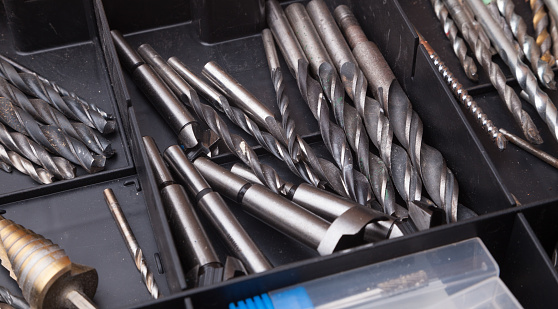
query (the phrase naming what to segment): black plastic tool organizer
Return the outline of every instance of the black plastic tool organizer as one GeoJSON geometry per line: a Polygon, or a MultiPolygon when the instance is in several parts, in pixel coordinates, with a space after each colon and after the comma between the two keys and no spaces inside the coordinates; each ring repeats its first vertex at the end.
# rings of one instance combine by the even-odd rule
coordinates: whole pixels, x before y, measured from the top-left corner
{"type": "MultiPolygon", "coordinates": [[[[117,116],[119,130],[109,136],[118,154],[109,160],[105,171],[90,176],[79,170],[77,179],[39,186],[25,175],[0,173],[0,202],[10,218],[59,244],[75,262],[96,267],[101,281],[94,300],[100,307],[183,308],[224,308],[228,303],[278,288],[473,237],[480,237],[500,265],[502,278],[524,307],[549,307],[557,303],[558,277],[548,258],[558,238],[557,209],[558,171],[510,144],[506,151],[500,153],[453,98],[418,42],[410,21],[417,27],[455,74],[469,89],[495,123],[514,133],[519,133],[483,72],[478,84],[470,83],[462,73],[428,1],[327,1],[331,8],[343,3],[350,6],[370,39],[378,44],[423,121],[425,141],[442,152],[460,184],[460,202],[482,215],[476,219],[440,227],[398,239],[352,249],[324,257],[280,234],[241,211],[233,202],[228,204],[277,269],[205,288],[186,290],[184,274],[141,143],[141,135],[153,135],[161,151],[176,142],[176,137],[133,83],[129,75],[121,70],[108,30],[121,29],[133,48],[147,42],[165,58],[176,56],[198,73],[207,61],[215,60],[274,111],[278,112],[259,32],[265,23],[262,0],[227,1],[223,0],[196,1],[176,0],[152,1],[104,1],[99,0],[27,2],[4,0],[0,15],[0,52],[84,97],[117,116]],[[151,301],[103,199],[102,190],[108,187],[113,189],[127,216],[165,298],[151,301]],[[523,205],[517,208],[513,195],[523,205]]],[[[291,100],[291,113],[301,134],[325,157],[326,151],[321,143],[316,122],[300,97],[293,77],[285,72],[286,90],[291,100]]],[[[558,155],[558,146],[532,107],[524,102],[524,107],[531,115],[546,141],[541,149],[558,155]]],[[[17,286],[3,269],[0,284],[16,290],[17,286]]],[[[527,18],[530,13],[528,5],[515,0],[517,9],[527,18]]],[[[224,257],[226,252],[214,233],[209,229],[219,254],[224,257]]],[[[236,161],[234,157],[225,155],[214,159],[228,166],[236,161]]],[[[271,164],[281,164],[259,149],[262,160],[271,164]]],[[[242,135],[253,145],[252,140],[228,122],[233,132],[242,135]]],[[[286,169],[279,169],[281,176],[293,180],[286,169]]],[[[558,93],[550,92],[551,98],[558,103],[558,93]]]]}

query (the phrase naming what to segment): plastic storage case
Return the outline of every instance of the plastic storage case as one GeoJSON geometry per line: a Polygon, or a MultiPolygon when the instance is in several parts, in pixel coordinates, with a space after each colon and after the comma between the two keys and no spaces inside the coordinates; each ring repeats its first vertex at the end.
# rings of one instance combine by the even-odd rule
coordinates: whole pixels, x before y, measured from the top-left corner
{"type": "MultiPolygon", "coordinates": [[[[230,207],[277,269],[208,287],[186,290],[184,275],[141,142],[141,135],[152,135],[161,150],[176,142],[176,137],[120,67],[108,29],[121,30],[134,48],[148,42],[165,58],[176,56],[198,73],[207,61],[215,60],[277,114],[275,98],[259,32],[265,25],[263,0],[228,1],[222,0],[194,1],[192,7],[187,0],[142,1],[58,0],[26,1],[4,0],[0,15],[0,52],[118,116],[118,131],[110,136],[118,155],[108,161],[106,171],[91,175],[80,172],[77,179],[40,186],[24,175],[0,173],[0,200],[10,219],[58,243],[74,261],[95,267],[99,271],[100,283],[94,301],[101,307],[184,308],[224,308],[228,303],[287,286],[474,237],[481,238],[500,266],[502,279],[524,307],[556,305],[558,278],[549,257],[558,238],[557,207],[558,171],[511,145],[500,153],[454,99],[434,68],[411,25],[411,20],[497,124],[519,134],[481,69],[479,84],[469,83],[462,73],[428,1],[326,1],[331,9],[340,4],[349,4],[368,37],[379,46],[424,123],[424,141],[441,151],[460,184],[460,202],[480,214],[478,218],[436,228],[401,238],[355,248],[324,257],[280,234],[244,213],[231,201],[230,207]],[[145,254],[165,297],[156,301],[151,301],[102,198],[102,190],[108,187],[113,189],[145,254]]],[[[285,73],[286,90],[291,100],[291,113],[301,134],[314,147],[325,154],[314,119],[300,97],[293,77],[285,73]]],[[[558,146],[532,107],[523,106],[531,114],[546,143],[540,148],[554,154],[558,153],[558,146]]],[[[17,291],[15,284],[4,271],[0,283],[17,291]]],[[[530,11],[522,1],[514,1],[518,10],[528,19],[530,11]]],[[[230,155],[215,158],[221,165],[236,162],[230,155]]],[[[216,236],[208,229],[221,255],[227,254],[216,236]]],[[[262,161],[275,165],[276,161],[261,150],[262,161]]],[[[281,176],[292,179],[286,170],[281,170],[281,176]]],[[[551,99],[558,101],[557,92],[550,92],[551,99]]]]}

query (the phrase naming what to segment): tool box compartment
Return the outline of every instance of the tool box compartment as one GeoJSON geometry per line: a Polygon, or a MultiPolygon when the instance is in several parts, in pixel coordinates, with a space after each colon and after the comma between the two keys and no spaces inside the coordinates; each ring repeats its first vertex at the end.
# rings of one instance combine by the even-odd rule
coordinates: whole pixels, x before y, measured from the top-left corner
{"type": "MultiPolygon", "coordinates": [[[[141,139],[143,135],[153,136],[160,151],[178,142],[176,136],[120,65],[109,32],[114,29],[120,30],[134,49],[147,42],[165,59],[175,55],[199,75],[204,64],[213,59],[275,113],[279,113],[260,34],[265,24],[263,0],[226,1],[222,0],[105,1],[97,0],[70,1],[44,0],[37,3],[6,0],[0,4],[0,53],[71,90],[115,115],[118,121],[117,132],[108,135],[117,154],[108,160],[105,171],[89,175],[79,168],[77,178],[46,185],[35,184],[30,178],[15,171],[10,174],[0,172],[0,203],[7,212],[6,217],[52,240],[65,250],[72,261],[95,267],[99,274],[99,287],[93,301],[103,308],[127,307],[142,308],[225,308],[229,303],[287,286],[474,237],[480,237],[500,266],[500,277],[524,307],[556,305],[558,278],[550,259],[558,237],[558,227],[555,222],[558,199],[558,171],[510,144],[501,153],[453,97],[418,41],[413,25],[421,32],[494,122],[516,134],[520,133],[480,68],[480,82],[476,85],[465,78],[428,0],[398,1],[331,0],[326,2],[331,10],[341,3],[349,5],[369,39],[377,44],[403,87],[424,124],[424,142],[440,150],[459,182],[459,202],[478,213],[479,217],[394,239],[346,250],[322,258],[314,251],[281,234],[242,211],[236,203],[226,200],[235,215],[276,269],[267,272],[234,279],[208,287],[187,289],[185,270],[178,255],[141,139]],[[159,300],[151,300],[103,199],[102,189],[113,188],[164,297],[159,300]],[[233,11],[229,4],[234,2],[238,5],[233,11]],[[37,13],[42,18],[29,18],[37,13]]],[[[299,133],[320,155],[330,158],[321,140],[317,123],[299,94],[295,79],[284,69],[285,90],[291,101],[289,107],[299,133]]],[[[524,102],[523,107],[532,117],[546,142],[540,148],[552,154],[558,154],[558,145],[534,109],[524,102]]],[[[254,147],[262,162],[276,167],[281,177],[294,182],[300,182],[276,159],[259,147],[254,147]]],[[[209,228],[208,220],[199,216],[222,259],[228,254],[216,232],[209,228]]],[[[220,113],[232,132],[245,138],[251,146],[256,142],[220,113]]],[[[229,153],[213,158],[227,168],[239,161],[229,153]]],[[[3,269],[0,284],[18,292],[18,287],[3,269]]],[[[558,103],[558,92],[549,92],[551,99],[558,103]]],[[[528,16],[528,6],[516,4],[528,16]]],[[[281,67],[288,68],[280,54],[281,67]]]]}

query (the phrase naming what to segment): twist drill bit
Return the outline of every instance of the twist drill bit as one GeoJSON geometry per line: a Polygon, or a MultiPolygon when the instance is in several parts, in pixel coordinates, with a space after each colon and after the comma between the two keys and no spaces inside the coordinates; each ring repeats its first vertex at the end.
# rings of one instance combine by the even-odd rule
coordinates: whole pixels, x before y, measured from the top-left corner
{"type": "Polygon", "coordinates": [[[467,55],[467,47],[464,41],[458,34],[458,30],[450,16],[442,0],[430,0],[431,3],[434,9],[435,14],[442,24],[446,37],[450,40],[454,52],[460,62],[462,67],[464,70],[467,77],[476,82],[478,79],[477,67],[473,59],[467,55]]]}
{"type": "Polygon", "coordinates": [[[30,309],[30,307],[24,299],[19,297],[15,295],[9,290],[6,287],[0,286],[0,302],[7,304],[11,306],[15,309],[30,309]]]}
{"type": "Polygon", "coordinates": [[[514,36],[506,20],[500,13],[496,3],[492,0],[487,6],[489,12],[492,17],[502,29],[505,35],[505,38],[513,44],[516,51],[521,59],[524,59],[524,55],[523,50],[519,43],[514,39],[514,36]]]}
{"type": "Polygon", "coordinates": [[[467,1],[478,17],[481,23],[496,46],[501,57],[511,70],[518,82],[521,88],[525,91],[528,96],[528,100],[536,109],[538,113],[548,126],[553,137],[558,140],[558,112],[555,106],[548,96],[539,86],[536,78],[526,65],[518,58],[512,45],[502,38],[501,30],[495,24],[486,11],[486,8],[481,1],[473,1],[469,0],[467,1]]]}
{"type": "Polygon", "coordinates": [[[539,47],[536,43],[534,38],[527,34],[527,26],[521,16],[515,13],[513,1],[509,0],[496,0],[497,6],[500,12],[504,17],[509,25],[514,35],[523,48],[524,53],[529,61],[532,69],[536,73],[539,80],[545,87],[552,89],[556,89],[556,83],[554,79],[554,74],[549,63],[541,59],[541,52],[539,47]]]}
{"type": "Polygon", "coordinates": [[[67,90],[61,86],[54,82],[49,80],[25,67],[21,65],[13,60],[6,57],[0,54],[0,61],[5,61],[13,67],[19,72],[36,75],[42,82],[49,85],[57,92],[63,97],[70,97],[74,98],[81,104],[86,106],[86,108],[94,110],[101,114],[105,119],[109,120],[114,119],[113,115],[108,113],[95,105],[94,103],[90,103],[83,99],[73,92],[67,90]]]}
{"type": "Polygon", "coordinates": [[[530,5],[532,12],[533,17],[532,19],[536,34],[536,44],[540,47],[542,56],[541,57],[542,60],[552,65],[556,61],[550,52],[552,40],[547,30],[549,23],[548,15],[547,15],[544,4],[542,0],[530,0],[530,5]]]}
{"type": "Polygon", "coordinates": [[[1,163],[0,161],[0,169],[1,169],[6,172],[9,173],[13,172],[12,171],[12,170],[11,166],[6,163],[2,161],[1,163]]]}
{"type": "Polygon", "coordinates": [[[64,250],[50,240],[0,216],[0,237],[1,241],[0,252],[2,259],[2,265],[10,271],[11,275],[17,282],[22,291],[23,296],[32,308],[44,309],[65,308],[78,308],[87,309],[96,308],[90,299],[95,295],[98,283],[97,271],[91,267],[71,262],[64,250]]]}
{"type": "Polygon", "coordinates": [[[411,104],[376,45],[367,39],[351,11],[347,6],[341,5],[336,8],[334,12],[335,17],[353,49],[353,53],[378,98],[383,102],[384,108],[394,133],[401,144],[407,151],[411,159],[412,164],[418,171],[428,192],[434,203],[445,211],[447,222],[456,222],[457,216],[458,183],[452,172],[447,167],[444,159],[439,151],[429,146],[422,141],[423,128],[421,119],[413,109],[411,104]],[[386,88],[382,88],[386,85],[390,85],[386,88]]]}
{"type": "Polygon", "coordinates": [[[129,252],[131,255],[136,267],[141,274],[143,281],[152,298],[157,299],[163,295],[160,292],[157,284],[151,272],[143,255],[143,252],[138,243],[116,198],[112,189],[108,188],[103,191],[104,197],[108,207],[112,215],[125,242],[129,252]]]}
{"type": "Polygon", "coordinates": [[[19,72],[9,63],[0,58],[0,76],[8,81],[28,95],[44,100],[69,118],[81,122],[86,125],[97,130],[102,133],[112,133],[115,129],[117,123],[113,120],[107,120],[98,112],[79,102],[78,97],[66,96],[62,96],[48,83],[43,82],[36,74],[32,73],[19,72]]]}
{"type": "Polygon", "coordinates": [[[14,105],[11,101],[4,97],[0,97],[0,121],[17,131],[28,136],[37,143],[45,147],[50,151],[65,158],[73,163],[82,166],[88,173],[93,173],[104,169],[106,158],[101,155],[92,155],[84,144],[73,138],[63,133],[61,129],[57,127],[49,125],[41,125],[36,122],[29,113],[14,105]]]}
{"type": "Polygon", "coordinates": [[[481,65],[487,74],[492,84],[497,91],[500,97],[505,103],[508,109],[512,114],[516,122],[522,129],[524,135],[530,143],[539,144],[543,142],[537,129],[529,115],[522,109],[521,102],[518,96],[511,87],[506,84],[506,78],[498,65],[491,60],[491,54],[484,44],[479,39],[478,32],[474,30],[472,22],[468,15],[466,14],[458,0],[443,0],[467,43],[473,47],[474,54],[477,60],[481,65]]]}
{"type": "Polygon", "coordinates": [[[17,153],[43,168],[54,175],[58,179],[73,179],[75,176],[75,167],[67,160],[63,158],[55,156],[52,156],[41,146],[27,137],[20,133],[14,132],[9,132],[5,126],[0,123],[0,143],[2,144],[8,149],[17,153]]]}
{"type": "Polygon", "coordinates": [[[8,151],[4,146],[0,144],[0,160],[11,166],[12,166],[22,173],[30,176],[35,182],[42,184],[48,184],[53,182],[54,176],[49,172],[42,168],[38,168],[34,166],[32,162],[24,158],[20,155],[12,151],[8,151]]]}
{"type": "Polygon", "coordinates": [[[554,16],[550,16],[551,23],[550,24],[550,32],[553,44],[552,45],[552,49],[553,57],[554,57],[556,61],[552,66],[557,65],[558,65],[558,25],[554,16]]]}
{"type": "Polygon", "coordinates": [[[8,99],[19,107],[33,116],[37,120],[45,124],[56,126],[68,135],[84,143],[88,148],[96,153],[107,157],[111,156],[114,152],[109,141],[98,132],[87,126],[82,123],[69,121],[64,115],[44,101],[40,99],[30,99],[18,89],[9,83],[5,79],[0,77],[0,95],[8,99]]]}

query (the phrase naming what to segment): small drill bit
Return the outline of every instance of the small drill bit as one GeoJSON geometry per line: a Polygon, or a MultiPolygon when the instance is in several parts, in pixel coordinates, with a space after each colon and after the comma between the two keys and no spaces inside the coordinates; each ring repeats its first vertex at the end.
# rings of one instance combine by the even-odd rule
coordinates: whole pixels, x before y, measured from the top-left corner
{"type": "Polygon", "coordinates": [[[15,295],[5,287],[1,286],[0,287],[0,302],[7,304],[11,306],[15,309],[28,309],[30,308],[26,301],[22,298],[19,297],[15,295]]]}
{"type": "Polygon", "coordinates": [[[536,43],[540,48],[542,54],[541,59],[551,65],[556,61],[550,52],[550,48],[552,43],[552,40],[547,30],[549,23],[548,15],[546,12],[543,0],[530,0],[530,5],[532,12],[533,17],[532,19],[536,34],[536,43]]]}
{"type": "Polygon", "coordinates": [[[553,44],[552,45],[552,52],[556,62],[551,66],[558,65],[558,25],[556,19],[552,14],[550,17],[551,22],[550,25],[550,33],[552,40],[553,44]]]}
{"type": "Polygon", "coordinates": [[[536,43],[534,38],[527,34],[527,26],[523,19],[520,15],[516,14],[514,9],[515,7],[512,0],[496,0],[497,6],[500,12],[504,17],[509,25],[514,35],[523,48],[524,53],[529,61],[532,69],[536,73],[539,80],[545,87],[552,89],[556,89],[556,83],[554,79],[554,74],[549,63],[541,59],[541,52],[539,47],[536,43]]]}
{"type": "Polygon", "coordinates": [[[530,144],[524,140],[513,134],[509,132],[504,129],[500,128],[499,131],[509,140],[514,144],[538,158],[548,164],[558,169],[558,159],[543,151],[534,147],[530,144]]]}
{"type": "Polygon", "coordinates": [[[49,154],[44,148],[21,133],[15,132],[9,132],[5,126],[0,123],[0,143],[2,144],[8,149],[17,153],[43,168],[54,175],[58,179],[73,179],[75,176],[75,167],[66,159],[49,154]]]}
{"type": "Polygon", "coordinates": [[[0,160],[11,166],[12,166],[22,173],[28,175],[35,181],[40,184],[47,184],[52,183],[54,176],[49,172],[42,168],[38,168],[34,166],[32,162],[24,158],[20,155],[12,151],[8,151],[4,146],[0,144],[0,160]]]}
{"type": "Polygon", "coordinates": [[[19,72],[9,63],[0,58],[0,76],[7,80],[26,94],[43,100],[47,102],[69,118],[83,123],[88,126],[97,130],[102,133],[109,133],[115,131],[116,123],[114,120],[107,120],[97,111],[81,103],[77,97],[73,97],[68,95],[62,96],[48,83],[43,82],[37,75],[33,73],[19,72]]]}
{"type": "Polygon", "coordinates": [[[467,55],[467,47],[462,38],[458,36],[458,31],[445,6],[441,0],[430,0],[434,9],[435,14],[442,24],[445,34],[451,42],[453,50],[460,62],[462,67],[464,70],[467,77],[474,81],[478,81],[478,76],[477,67],[473,59],[467,55]]]}
{"type": "Polygon", "coordinates": [[[155,280],[153,274],[150,270],[144,257],[143,252],[138,243],[116,198],[112,189],[108,188],[103,191],[105,200],[122,236],[138,270],[141,273],[142,279],[153,299],[157,299],[162,296],[155,280]]]}
{"type": "Polygon", "coordinates": [[[543,142],[537,129],[529,115],[522,109],[521,102],[518,96],[511,87],[506,84],[506,78],[498,65],[492,61],[491,54],[484,44],[480,41],[478,33],[474,28],[471,20],[464,10],[459,0],[443,0],[445,4],[461,32],[466,42],[473,47],[474,54],[477,60],[481,65],[487,74],[491,82],[506,105],[508,109],[512,114],[515,120],[521,127],[524,135],[530,143],[539,144],[543,142]]]}
{"type": "Polygon", "coordinates": [[[492,17],[502,29],[504,33],[506,38],[513,44],[520,58],[524,60],[524,56],[523,50],[519,43],[514,39],[514,36],[505,18],[500,14],[499,10],[495,1],[491,1],[487,6],[488,9],[492,17]]]}
{"type": "Polygon", "coordinates": [[[11,101],[4,97],[0,97],[0,121],[1,121],[16,131],[28,136],[36,142],[45,147],[50,151],[65,158],[73,163],[82,166],[88,173],[93,173],[104,169],[106,158],[101,155],[92,155],[84,144],[77,140],[63,133],[61,129],[57,127],[49,125],[41,125],[36,122],[29,113],[14,105],[11,101]]]}
{"type": "Polygon", "coordinates": [[[45,124],[56,126],[68,135],[81,141],[91,150],[98,154],[108,157],[114,153],[109,140],[93,129],[79,122],[72,122],[65,116],[46,102],[40,99],[30,99],[16,87],[10,84],[4,78],[0,77],[0,95],[6,98],[33,116],[37,120],[45,124]]]}

